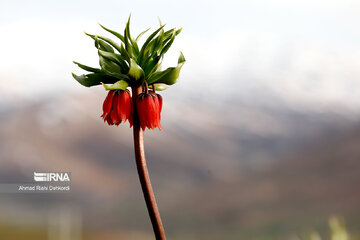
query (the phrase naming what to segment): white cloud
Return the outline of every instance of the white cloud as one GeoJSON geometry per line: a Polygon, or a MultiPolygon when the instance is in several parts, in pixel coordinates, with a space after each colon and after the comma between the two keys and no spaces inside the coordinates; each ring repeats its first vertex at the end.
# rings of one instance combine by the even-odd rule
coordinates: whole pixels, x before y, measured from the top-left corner
{"type": "MultiPolygon", "coordinates": [[[[165,59],[164,66],[172,66],[176,64],[179,50],[183,51],[187,60],[182,72],[180,88],[187,88],[190,84],[197,90],[205,88],[205,91],[216,92],[226,89],[226,96],[248,95],[253,98],[258,99],[268,94],[275,95],[289,104],[311,106],[315,103],[322,104],[336,104],[340,103],[358,108],[360,104],[357,91],[360,87],[359,79],[360,75],[360,48],[355,44],[350,44],[353,35],[358,30],[350,30],[344,25],[338,25],[336,30],[328,29],[323,39],[315,38],[310,34],[305,35],[301,38],[291,34],[274,32],[248,28],[243,30],[237,28],[217,31],[212,37],[203,34],[184,31],[176,40],[173,48],[165,59]],[[338,28],[344,30],[339,41],[326,41],[327,33],[329,38],[337,35],[338,28]]],[[[73,20],[66,21],[37,19],[33,18],[0,24],[1,39],[2,53],[0,60],[0,90],[2,98],[12,99],[14,95],[26,97],[36,96],[40,94],[72,88],[81,90],[80,86],[71,77],[71,72],[82,72],[71,62],[75,60],[93,66],[97,65],[97,55],[91,39],[84,35],[83,31],[107,34],[98,27],[96,22],[91,20],[73,20]]],[[[286,4],[279,0],[274,3],[286,4]]],[[[301,0],[296,4],[302,4],[301,0]]]]}

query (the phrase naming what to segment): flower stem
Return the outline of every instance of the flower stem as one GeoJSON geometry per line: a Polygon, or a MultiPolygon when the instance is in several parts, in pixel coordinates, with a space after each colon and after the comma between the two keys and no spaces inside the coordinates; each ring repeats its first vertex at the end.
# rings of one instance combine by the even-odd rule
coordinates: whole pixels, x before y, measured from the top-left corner
{"type": "Polygon", "coordinates": [[[145,93],[148,94],[148,84],[145,80],[144,82],[145,86],[145,93]]]}
{"type": "Polygon", "coordinates": [[[156,201],[151,184],[149,174],[147,168],[145,156],[143,135],[143,131],[140,127],[139,119],[136,108],[136,99],[138,95],[142,92],[142,86],[132,88],[133,108],[134,112],[133,117],[133,124],[134,146],[135,154],[137,169],[144,197],[153,228],[154,233],[157,240],[166,240],[165,232],[162,223],[156,201]]]}

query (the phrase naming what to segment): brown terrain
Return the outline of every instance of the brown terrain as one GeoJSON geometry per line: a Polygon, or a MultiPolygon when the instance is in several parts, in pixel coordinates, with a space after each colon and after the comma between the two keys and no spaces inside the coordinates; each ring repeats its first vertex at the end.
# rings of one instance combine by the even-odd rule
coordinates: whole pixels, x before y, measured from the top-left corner
{"type": "MultiPolygon", "coordinates": [[[[325,232],[328,218],[333,215],[344,216],[351,231],[357,233],[360,226],[360,120],[343,115],[327,112],[296,111],[285,108],[272,108],[235,102],[231,105],[213,105],[198,101],[198,105],[190,104],[188,100],[180,101],[166,97],[162,121],[163,131],[145,131],[145,145],[150,173],[169,239],[290,239],[293,235],[312,228],[325,232]]],[[[46,101],[32,102],[3,110],[0,114],[0,183],[15,183],[32,182],[33,171],[69,171],[72,175],[72,193],[48,194],[0,194],[0,233],[10,239],[22,239],[21,231],[29,239],[45,239],[48,234],[49,216],[55,216],[64,211],[80,221],[73,224],[80,226],[84,239],[152,239],[150,226],[137,177],[133,154],[131,129],[127,126],[108,127],[100,120],[102,97],[101,91],[85,95],[56,96],[46,101]]]]}

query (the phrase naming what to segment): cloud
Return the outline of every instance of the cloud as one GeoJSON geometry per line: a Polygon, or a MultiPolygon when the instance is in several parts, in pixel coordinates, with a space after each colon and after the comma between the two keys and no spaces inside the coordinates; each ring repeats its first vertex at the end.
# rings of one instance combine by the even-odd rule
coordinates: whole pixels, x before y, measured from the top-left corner
{"type": "MultiPolygon", "coordinates": [[[[274,96],[282,101],[294,106],[312,107],[316,104],[320,107],[335,104],[341,104],[354,108],[358,108],[360,104],[357,91],[360,87],[360,64],[359,60],[360,48],[355,44],[348,44],[352,35],[342,34],[342,41],[332,42],[306,35],[302,39],[290,34],[256,30],[243,30],[235,28],[231,29],[220,30],[211,37],[207,35],[184,31],[175,42],[174,46],[165,58],[164,67],[175,65],[180,50],[184,52],[187,62],[184,66],[179,86],[185,92],[194,92],[202,94],[221,94],[226,98],[234,98],[247,96],[249,100],[268,101],[267,96],[274,96]]],[[[15,95],[23,97],[37,97],[49,93],[81,88],[71,77],[71,72],[82,73],[72,62],[74,60],[97,67],[97,55],[91,39],[83,34],[84,30],[95,33],[105,33],[91,20],[48,20],[32,18],[0,24],[0,31],[4,37],[0,40],[3,47],[2,56],[0,60],[0,90],[2,98],[9,100],[15,95]]],[[[336,31],[330,31],[330,36],[336,35],[336,31]]]]}

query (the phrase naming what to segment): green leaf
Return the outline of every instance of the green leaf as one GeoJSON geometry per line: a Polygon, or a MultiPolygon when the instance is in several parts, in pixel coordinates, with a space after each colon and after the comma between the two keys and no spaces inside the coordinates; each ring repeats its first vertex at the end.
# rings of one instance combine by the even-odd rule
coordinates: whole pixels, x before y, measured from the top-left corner
{"type": "Polygon", "coordinates": [[[110,29],[109,29],[105,27],[99,23],[100,26],[105,30],[109,32],[120,39],[123,43],[124,41],[124,36],[123,36],[119,33],[110,29]]]}
{"type": "Polygon", "coordinates": [[[117,43],[110,39],[102,36],[97,36],[98,38],[103,40],[108,43],[118,51],[120,52],[120,45],[117,44],[117,43]]]}
{"type": "Polygon", "coordinates": [[[139,53],[139,62],[141,62],[143,57],[145,54],[144,52],[147,46],[150,42],[156,35],[165,25],[163,25],[160,27],[154,32],[149,36],[143,45],[139,53]]]}
{"type": "Polygon", "coordinates": [[[113,83],[117,80],[116,79],[107,75],[103,73],[93,73],[85,75],[84,74],[79,76],[78,76],[73,73],[72,74],[72,75],[76,81],[77,80],[81,85],[88,87],[89,87],[101,84],[101,82],[108,83],[113,83]]]}
{"type": "Polygon", "coordinates": [[[175,39],[175,33],[174,31],[170,39],[170,40],[163,48],[160,53],[160,56],[164,55],[168,50],[171,46],[175,39]]]}
{"type": "Polygon", "coordinates": [[[133,57],[133,54],[131,46],[129,40],[129,29],[130,19],[131,15],[130,15],[125,28],[124,31],[124,42],[126,51],[128,52],[131,57],[133,57]]]}
{"type": "MultiPolygon", "coordinates": [[[[174,28],[173,28],[169,30],[164,33],[167,37],[169,34],[173,34],[171,33],[176,29],[174,28]]],[[[181,28],[177,30],[175,32],[176,37],[182,30],[182,28],[181,28]]]]}
{"type": "Polygon", "coordinates": [[[123,43],[122,45],[121,43],[121,50],[120,48],[122,56],[129,64],[130,62],[130,58],[129,54],[124,47],[123,43]]]}
{"type": "Polygon", "coordinates": [[[152,42],[152,43],[150,48],[150,43],[147,49],[145,49],[145,52],[150,51],[150,55],[154,54],[159,52],[159,51],[162,47],[163,37],[164,39],[163,31],[164,30],[162,30],[157,38],[155,38],[152,42]]]}
{"type": "Polygon", "coordinates": [[[180,55],[178,59],[178,64],[185,63],[186,60],[182,52],[180,50],[180,55]]]}
{"type": "Polygon", "coordinates": [[[172,45],[177,35],[181,32],[181,28],[177,30],[174,28],[164,32],[164,27],[159,18],[160,27],[149,35],[139,50],[138,41],[150,28],[142,32],[134,39],[131,35],[130,27],[131,23],[131,14],[127,22],[123,35],[99,24],[105,30],[120,39],[121,44],[107,37],[94,35],[85,33],[95,41],[95,45],[98,50],[100,68],[95,68],[75,62],[80,68],[91,73],[79,76],[72,74],[77,81],[85,86],[99,85],[102,81],[104,84],[109,83],[114,85],[105,87],[108,89],[123,89],[125,85],[118,85],[124,81],[126,86],[135,84],[134,80],[139,82],[135,83],[140,85],[145,79],[150,85],[155,84],[156,90],[163,90],[173,84],[178,80],[181,69],[185,61],[184,54],[180,53],[177,66],[168,68],[160,72],[160,68],[163,57],[168,51],[172,45]]]}
{"type": "Polygon", "coordinates": [[[153,84],[149,86],[152,90],[153,89],[152,85],[156,86],[155,87],[156,92],[157,91],[161,91],[165,90],[170,87],[169,85],[161,83],[155,83],[157,84],[153,84]]]}
{"type": "Polygon", "coordinates": [[[106,69],[103,69],[104,73],[105,73],[110,76],[118,80],[121,79],[126,79],[130,81],[129,77],[126,75],[120,73],[114,72],[112,72],[106,69]]]}
{"type": "Polygon", "coordinates": [[[95,40],[95,47],[98,49],[109,52],[114,52],[113,48],[108,44],[104,41],[99,39],[99,38],[96,37],[95,40]]]}
{"type": "Polygon", "coordinates": [[[95,46],[97,49],[101,49],[101,50],[110,52],[114,52],[113,48],[108,44],[104,41],[100,39],[99,39],[97,35],[92,35],[85,32],[85,34],[95,40],[95,46]]]}
{"type": "Polygon", "coordinates": [[[99,65],[100,65],[102,70],[106,70],[112,72],[119,72],[120,74],[121,70],[121,67],[117,64],[108,59],[105,58],[100,55],[99,56],[99,65]]]}
{"type": "Polygon", "coordinates": [[[157,17],[158,19],[160,27],[161,26],[163,25],[161,20],[159,16],[157,17]]]}
{"type": "Polygon", "coordinates": [[[101,72],[101,69],[95,68],[90,67],[79,63],[74,61],[73,62],[73,63],[79,65],[77,66],[86,71],[97,73],[101,72]]]}
{"type": "Polygon", "coordinates": [[[146,66],[146,63],[148,63],[152,57],[153,58],[159,54],[163,44],[164,33],[163,29],[162,29],[159,35],[150,42],[146,48],[145,47],[144,54],[142,60],[142,62],[140,62],[141,66],[146,66]]]}
{"type": "Polygon", "coordinates": [[[159,61],[161,58],[161,56],[155,56],[154,58],[150,58],[148,62],[144,64],[145,68],[144,67],[145,76],[147,76],[151,74],[151,72],[153,72],[157,70],[159,61]]]}
{"type": "Polygon", "coordinates": [[[175,33],[175,35],[178,35],[182,30],[182,28],[178,29],[175,33]]]}
{"type": "Polygon", "coordinates": [[[102,82],[101,83],[105,89],[106,90],[124,90],[128,87],[128,83],[126,81],[122,80],[121,80],[119,81],[118,81],[110,86],[108,86],[102,82]]]}
{"type": "Polygon", "coordinates": [[[164,33],[164,40],[162,42],[163,45],[166,45],[168,41],[172,39],[172,37],[173,39],[175,35],[176,37],[175,33],[175,29],[170,33],[172,34],[170,34],[165,35],[164,33]]]}
{"type": "Polygon", "coordinates": [[[130,68],[128,74],[128,75],[136,80],[143,79],[145,74],[144,73],[143,69],[131,58],[130,61],[130,68]]]}
{"type": "MultiPolygon", "coordinates": [[[[128,42],[129,48],[131,48],[131,52],[135,54],[134,57],[137,57],[139,53],[139,49],[136,41],[134,41],[131,35],[130,30],[130,25],[131,13],[128,19],[128,21],[126,25],[124,36],[125,40],[126,43],[127,39],[130,40],[131,46],[128,42]]],[[[129,51],[125,45],[125,48],[129,51]]]]}
{"type": "Polygon", "coordinates": [[[107,52],[99,50],[98,49],[98,54],[106,59],[107,59],[113,62],[119,66],[119,67],[118,71],[113,71],[116,72],[121,72],[121,70],[125,73],[127,72],[129,67],[127,66],[126,62],[122,59],[121,55],[114,53],[107,52]]]}
{"type": "Polygon", "coordinates": [[[139,48],[136,41],[131,38],[130,40],[132,44],[133,48],[134,51],[132,52],[134,52],[136,57],[139,55],[139,48]]]}
{"type": "Polygon", "coordinates": [[[142,36],[149,30],[152,28],[149,28],[139,34],[136,38],[135,40],[138,42],[141,37],[142,36]]]}
{"type": "Polygon", "coordinates": [[[172,85],[172,84],[176,83],[179,77],[180,71],[182,67],[185,62],[185,59],[182,53],[181,51],[178,60],[178,65],[175,67],[171,67],[166,69],[166,70],[153,73],[149,79],[147,81],[148,84],[157,83],[164,83],[168,85],[172,85]]]}

